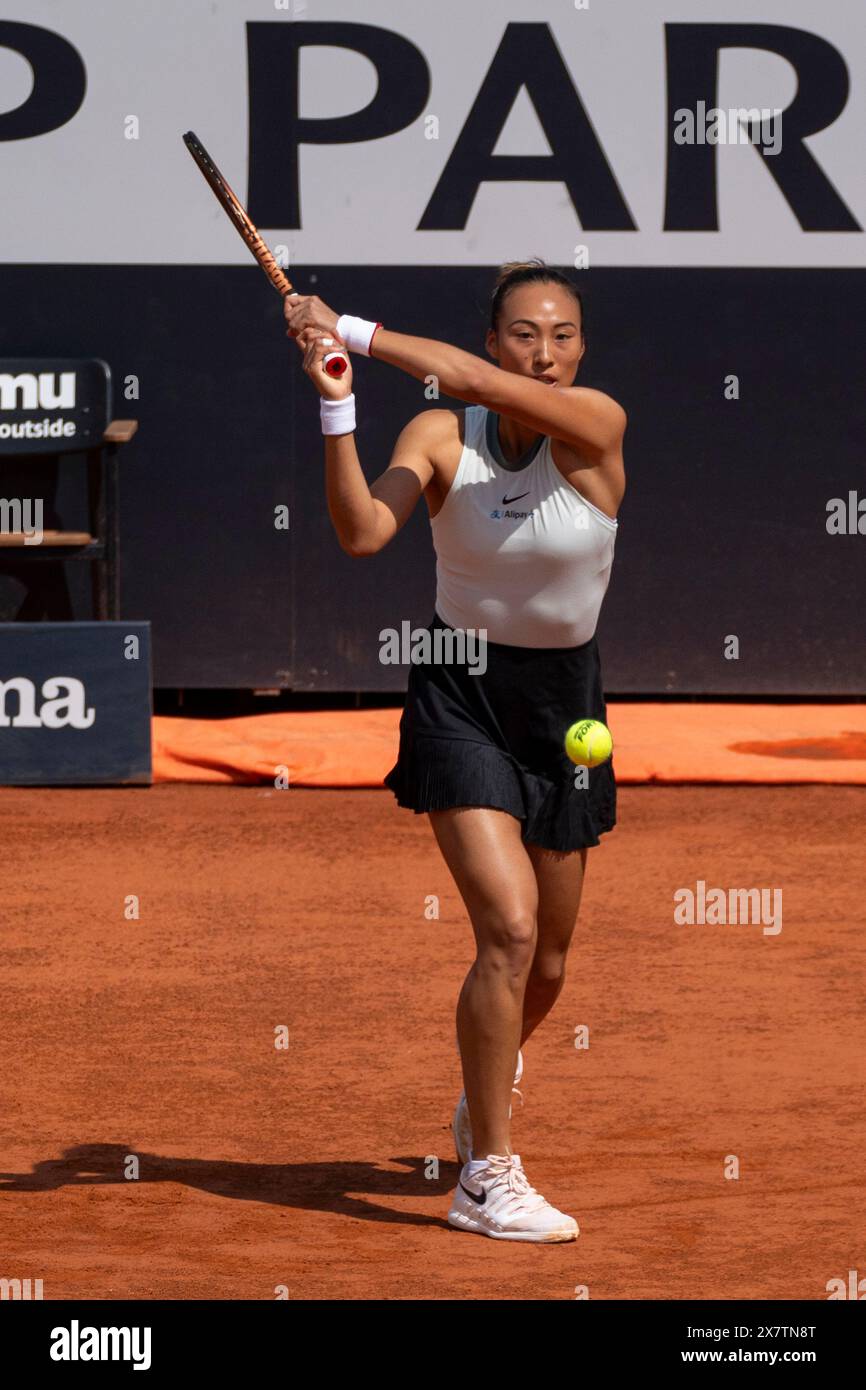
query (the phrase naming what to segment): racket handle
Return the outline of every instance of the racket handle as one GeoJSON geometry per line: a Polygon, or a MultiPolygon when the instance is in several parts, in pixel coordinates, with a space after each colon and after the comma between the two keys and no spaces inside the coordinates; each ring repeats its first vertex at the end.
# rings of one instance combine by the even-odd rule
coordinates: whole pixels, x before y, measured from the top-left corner
{"type": "Polygon", "coordinates": [[[340,351],[333,351],[325,354],[322,361],[323,368],[326,374],[335,378],[340,378],[344,374],[348,367],[348,362],[345,356],[340,351]]]}

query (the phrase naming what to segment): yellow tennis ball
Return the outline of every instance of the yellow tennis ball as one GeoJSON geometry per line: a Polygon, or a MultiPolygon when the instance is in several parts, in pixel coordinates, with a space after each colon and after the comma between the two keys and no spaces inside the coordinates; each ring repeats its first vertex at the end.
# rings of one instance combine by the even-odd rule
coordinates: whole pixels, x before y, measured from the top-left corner
{"type": "Polygon", "coordinates": [[[580,766],[595,767],[603,763],[612,755],[612,738],[609,730],[604,723],[589,718],[577,722],[568,729],[565,738],[565,751],[572,762],[580,766]]]}

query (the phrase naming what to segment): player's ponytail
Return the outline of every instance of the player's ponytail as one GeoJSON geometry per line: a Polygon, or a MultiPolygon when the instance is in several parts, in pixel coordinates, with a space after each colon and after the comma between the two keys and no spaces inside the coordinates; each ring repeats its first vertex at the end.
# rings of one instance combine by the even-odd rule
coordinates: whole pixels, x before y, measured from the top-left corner
{"type": "Polygon", "coordinates": [[[549,266],[540,258],[536,257],[526,261],[516,261],[508,262],[500,266],[495,283],[491,303],[491,328],[495,333],[498,328],[498,321],[506,295],[510,290],[518,285],[528,283],[553,283],[563,286],[574,298],[581,310],[581,335],[584,336],[584,308],[580,290],[561,272],[549,266]]]}

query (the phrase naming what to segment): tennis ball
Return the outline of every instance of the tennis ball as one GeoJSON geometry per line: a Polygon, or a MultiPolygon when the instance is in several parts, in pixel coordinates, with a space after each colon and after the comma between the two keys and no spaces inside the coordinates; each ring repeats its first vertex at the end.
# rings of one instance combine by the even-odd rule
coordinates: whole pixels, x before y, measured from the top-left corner
{"type": "Polygon", "coordinates": [[[565,751],[572,762],[580,766],[595,767],[603,763],[612,755],[612,738],[609,730],[604,723],[589,718],[577,722],[568,729],[565,738],[565,751]]]}

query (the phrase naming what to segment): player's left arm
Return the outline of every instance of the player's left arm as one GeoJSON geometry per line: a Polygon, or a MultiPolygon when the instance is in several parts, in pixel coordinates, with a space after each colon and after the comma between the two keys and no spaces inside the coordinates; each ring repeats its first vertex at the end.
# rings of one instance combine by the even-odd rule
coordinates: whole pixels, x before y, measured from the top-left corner
{"type": "MultiPolygon", "coordinates": [[[[443,342],[400,333],[379,326],[373,337],[370,354],[373,359],[391,364],[424,382],[433,377],[441,393],[472,404],[479,404],[543,434],[548,435],[599,461],[618,448],[626,427],[626,414],[620,405],[604,393],[587,387],[559,388],[502,369],[480,357],[443,342]]],[[[297,296],[294,301],[287,301],[286,316],[293,330],[309,326],[336,334],[337,315],[314,296],[297,296]]]]}
{"type": "Polygon", "coordinates": [[[613,398],[598,390],[582,387],[559,388],[503,369],[479,357],[435,340],[421,339],[379,328],[373,339],[370,356],[399,367],[422,380],[434,375],[441,391],[472,404],[478,404],[571,446],[585,457],[601,460],[621,445],[627,422],[626,412],[613,398]]]}
{"type": "Polygon", "coordinates": [[[627,414],[616,400],[588,386],[553,386],[492,365],[483,358],[429,338],[415,338],[377,327],[370,353],[377,361],[385,361],[422,380],[434,374],[441,390],[474,406],[485,406],[540,434],[549,435],[592,459],[601,460],[620,445],[626,430],[627,414]]]}
{"type": "Polygon", "coordinates": [[[469,403],[481,405],[540,433],[561,441],[585,457],[600,460],[621,444],[627,421],[626,413],[614,399],[599,390],[583,387],[560,388],[503,369],[478,357],[434,340],[416,339],[379,328],[374,337],[370,354],[377,360],[385,360],[423,378],[433,373],[439,381],[440,389],[469,403]],[[422,360],[427,365],[423,377],[420,371],[422,360]],[[445,371],[445,379],[437,370],[437,366],[445,371]]]}
{"type": "Polygon", "coordinates": [[[580,453],[582,457],[601,461],[621,446],[627,422],[626,411],[611,397],[597,389],[577,386],[566,388],[549,385],[491,366],[481,361],[483,372],[475,402],[530,428],[564,443],[580,453]]]}

